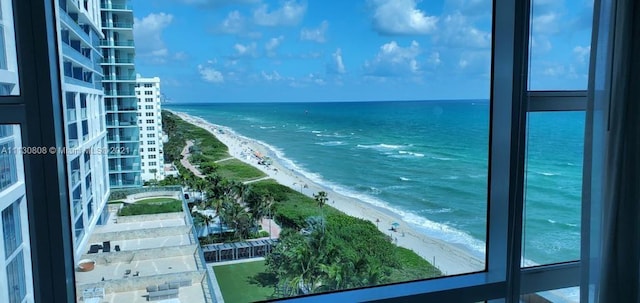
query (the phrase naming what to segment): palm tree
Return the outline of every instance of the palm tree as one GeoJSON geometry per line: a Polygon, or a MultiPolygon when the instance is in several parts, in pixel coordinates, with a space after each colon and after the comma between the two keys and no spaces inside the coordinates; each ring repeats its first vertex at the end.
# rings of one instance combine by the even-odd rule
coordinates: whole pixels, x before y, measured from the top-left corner
{"type": "Polygon", "coordinates": [[[316,194],[313,195],[315,200],[318,204],[318,205],[322,210],[322,208],[326,203],[328,200],[327,194],[325,191],[321,191],[316,194]]]}
{"type": "Polygon", "coordinates": [[[234,235],[238,238],[243,239],[246,234],[247,236],[248,231],[251,226],[251,218],[249,214],[243,206],[229,199],[225,199],[223,208],[222,217],[226,223],[232,225],[234,230],[234,235]]]}
{"type": "Polygon", "coordinates": [[[205,236],[209,234],[209,226],[213,221],[213,217],[209,215],[202,214],[201,212],[195,211],[192,214],[194,224],[198,227],[206,227],[206,234],[205,236]]]}
{"type": "Polygon", "coordinates": [[[326,203],[328,200],[327,194],[325,191],[321,191],[316,194],[313,195],[315,200],[320,208],[321,212],[321,215],[325,215],[323,213],[323,207],[326,203]]]}
{"type": "Polygon", "coordinates": [[[233,182],[231,186],[232,186],[236,199],[239,200],[240,204],[244,204],[244,200],[248,194],[250,190],[250,186],[241,182],[233,182]]]}
{"type": "Polygon", "coordinates": [[[218,217],[219,225],[219,237],[222,242],[222,237],[223,233],[222,228],[222,220],[223,216],[222,215],[224,207],[225,204],[223,199],[214,198],[209,200],[210,205],[213,210],[215,210],[216,214],[215,217],[218,217]]]}

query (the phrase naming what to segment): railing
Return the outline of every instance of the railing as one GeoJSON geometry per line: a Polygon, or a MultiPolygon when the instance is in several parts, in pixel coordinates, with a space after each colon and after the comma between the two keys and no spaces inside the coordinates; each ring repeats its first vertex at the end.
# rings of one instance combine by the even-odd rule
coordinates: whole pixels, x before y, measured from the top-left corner
{"type": "Polygon", "coordinates": [[[73,199],[73,216],[75,219],[82,210],[82,200],[80,199],[73,199]]]}
{"type": "Polygon", "coordinates": [[[83,39],[86,44],[90,45],[90,38],[89,36],[80,26],[67,12],[61,11],[59,14],[60,19],[69,27],[82,39],[83,39]]]}
{"type": "Polygon", "coordinates": [[[74,109],[67,109],[67,122],[75,122],[77,119],[76,114],[76,110],[74,109]]]}
{"type": "Polygon", "coordinates": [[[132,64],[134,63],[134,59],[128,58],[104,58],[101,63],[104,64],[132,64]]]}
{"type": "Polygon", "coordinates": [[[63,55],[67,56],[71,58],[80,64],[81,64],[88,68],[93,68],[94,65],[90,58],[88,58],[81,53],[81,52],[76,49],[65,43],[62,43],[62,45],[63,55]]]}
{"type": "Polygon", "coordinates": [[[76,184],[80,182],[80,171],[76,169],[77,170],[73,170],[71,176],[72,183],[72,187],[75,187],[76,184]]]}
{"type": "Polygon", "coordinates": [[[93,89],[95,88],[93,83],[84,81],[82,80],[67,76],[65,76],[64,79],[65,83],[70,84],[81,86],[93,89]]]}
{"type": "Polygon", "coordinates": [[[108,96],[135,96],[135,91],[131,90],[111,90],[109,91],[105,91],[105,95],[108,96]]]}
{"type": "Polygon", "coordinates": [[[70,148],[74,148],[78,146],[78,140],[76,139],[68,139],[68,147],[70,148]]]}
{"type": "Polygon", "coordinates": [[[134,76],[120,75],[114,75],[116,76],[110,75],[105,75],[103,79],[103,81],[113,81],[117,80],[124,81],[135,81],[136,79],[136,77],[134,76]]]}
{"type": "Polygon", "coordinates": [[[100,42],[100,46],[123,46],[134,47],[135,45],[134,41],[133,40],[121,41],[105,40],[101,40],[100,42]]]}
{"type": "Polygon", "coordinates": [[[84,134],[83,137],[83,141],[85,142],[89,141],[89,134],[84,134]]]}
{"type": "Polygon", "coordinates": [[[103,22],[102,25],[103,28],[119,28],[132,29],[133,27],[133,23],[129,22],[103,22]]]}
{"type": "Polygon", "coordinates": [[[130,4],[113,4],[113,3],[109,5],[108,3],[102,2],[101,3],[101,7],[102,9],[113,10],[133,10],[133,6],[130,4]]]}
{"type": "Polygon", "coordinates": [[[81,119],[83,120],[87,119],[87,109],[85,108],[81,108],[81,119]]]}
{"type": "Polygon", "coordinates": [[[90,172],[91,170],[90,164],[89,162],[85,162],[84,165],[85,170],[85,174],[90,172]]]}

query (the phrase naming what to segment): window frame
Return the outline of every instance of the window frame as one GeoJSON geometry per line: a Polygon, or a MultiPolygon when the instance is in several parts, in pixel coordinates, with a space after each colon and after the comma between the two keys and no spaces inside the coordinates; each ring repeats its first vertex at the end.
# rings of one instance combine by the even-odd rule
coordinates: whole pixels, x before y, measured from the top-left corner
{"type": "MultiPolygon", "coordinates": [[[[530,1],[493,0],[490,133],[488,138],[489,162],[487,212],[486,270],[482,272],[425,280],[284,299],[282,301],[310,302],[321,301],[366,301],[441,302],[464,301],[518,302],[520,294],[579,285],[581,265],[579,261],[522,269],[520,265],[522,232],[524,161],[526,126],[526,113],[536,111],[567,110],[571,108],[586,108],[586,93],[579,91],[573,94],[568,92],[527,92],[527,62],[530,1]]],[[[56,34],[55,1],[27,0],[14,0],[14,14],[21,95],[0,97],[0,123],[20,124],[22,131],[23,146],[64,146],[60,77],[56,34]]],[[[34,285],[34,298],[36,302],[75,302],[76,298],[73,267],[72,226],[66,189],[66,165],[62,154],[25,155],[25,181],[27,188],[38,188],[27,192],[34,285]]],[[[583,233],[590,218],[582,213],[583,233]]],[[[583,203],[583,210],[591,205],[583,203]]]]}

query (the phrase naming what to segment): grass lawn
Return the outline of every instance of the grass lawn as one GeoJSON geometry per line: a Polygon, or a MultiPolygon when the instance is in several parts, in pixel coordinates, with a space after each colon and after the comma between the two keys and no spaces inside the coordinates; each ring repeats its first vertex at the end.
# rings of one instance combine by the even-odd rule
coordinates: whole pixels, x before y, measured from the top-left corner
{"type": "Polygon", "coordinates": [[[136,201],[135,203],[142,204],[152,204],[165,203],[178,201],[178,200],[171,198],[151,198],[147,199],[144,199],[136,201]]]}
{"type": "Polygon", "coordinates": [[[182,212],[182,202],[174,199],[168,199],[169,201],[165,203],[135,203],[126,205],[121,209],[119,210],[118,215],[121,216],[144,215],[151,214],[178,212],[182,212]]]}
{"type": "Polygon", "coordinates": [[[218,266],[213,266],[214,271],[222,293],[225,302],[251,302],[269,299],[274,291],[273,285],[275,278],[265,273],[266,266],[264,261],[249,262],[218,266]]]}
{"type": "Polygon", "coordinates": [[[231,159],[233,160],[229,160],[217,163],[218,168],[217,173],[223,178],[231,180],[240,181],[246,181],[259,178],[266,176],[266,174],[254,167],[241,161],[236,159],[231,159]]]}

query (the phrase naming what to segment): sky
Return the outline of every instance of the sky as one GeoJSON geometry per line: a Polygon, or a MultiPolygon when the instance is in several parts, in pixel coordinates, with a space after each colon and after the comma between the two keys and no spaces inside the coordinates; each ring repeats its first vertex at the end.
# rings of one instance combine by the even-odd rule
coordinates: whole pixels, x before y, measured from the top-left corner
{"type": "MultiPolygon", "coordinates": [[[[134,34],[136,49],[136,72],[145,77],[160,77],[163,92],[169,102],[288,102],[477,99],[489,99],[492,5],[490,0],[192,0],[132,0],[134,15],[134,34]]],[[[551,90],[586,89],[590,44],[593,0],[533,0],[529,88],[535,90],[551,90]]]]}

